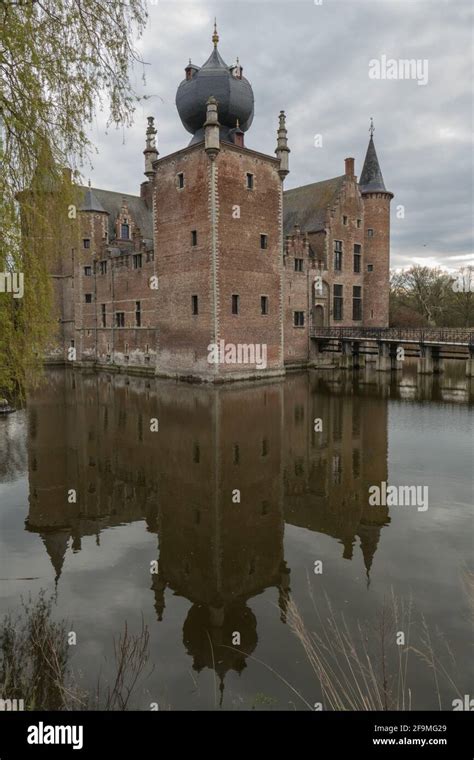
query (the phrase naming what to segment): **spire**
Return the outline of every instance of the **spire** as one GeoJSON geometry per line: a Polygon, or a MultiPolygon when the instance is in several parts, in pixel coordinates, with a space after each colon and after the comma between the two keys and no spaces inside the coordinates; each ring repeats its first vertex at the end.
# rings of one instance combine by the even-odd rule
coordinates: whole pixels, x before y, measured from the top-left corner
{"type": "Polygon", "coordinates": [[[149,180],[154,176],[155,172],[153,167],[153,163],[158,157],[159,153],[156,147],[156,138],[157,130],[154,125],[154,117],[150,116],[147,118],[148,124],[146,132],[146,147],[144,151],[145,161],[145,174],[149,180]]]}
{"type": "Polygon", "coordinates": [[[219,41],[219,36],[217,30],[216,17],[214,20],[214,32],[212,37],[212,41],[214,45],[214,46],[216,49],[219,41]]]}
{"type": "Polygon", "coordinates": [[[373,134],[375,130],[372,117],[369,130],[370,134],[370,138],[368,147],[359,183],[360,189],[362,193],[379,192],[387,192],[377,156],[373,139],[373,134]]]}

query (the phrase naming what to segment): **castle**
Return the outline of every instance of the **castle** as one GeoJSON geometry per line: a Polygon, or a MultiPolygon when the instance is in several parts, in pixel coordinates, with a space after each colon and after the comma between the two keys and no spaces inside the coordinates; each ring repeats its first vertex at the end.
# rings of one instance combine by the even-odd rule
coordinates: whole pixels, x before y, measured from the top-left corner
{"type": "Polygon", "coordinates": [[[354,158],[346,158],[343,175],[283,192],[283,183],[289,172],[289,152],[285,113],[280,111],[275,157],[246,148],[244,137],[253,120],[255,96],[239,62],[229,67],[218,52],[218,34],[214,28],[212,53],[201,68],[189,62],[175,100],[183,126],[193,135],[189,145],[167,156],[159,157],[153,117],[148,118],[145,153],[145,178],[138,197],[89,187],[81,189],[79,245],[64,256],[53,274],[60,317],[60,339],[55,358],[74,358],[78,366],[110,367],[176,378],[217,382],[283,375],[287,369],[310,366],[314,355],[312,330],[329,326],[388,326],[391,191],[386,190],[371,134],[360,181],[354,174],[354,158]]]}

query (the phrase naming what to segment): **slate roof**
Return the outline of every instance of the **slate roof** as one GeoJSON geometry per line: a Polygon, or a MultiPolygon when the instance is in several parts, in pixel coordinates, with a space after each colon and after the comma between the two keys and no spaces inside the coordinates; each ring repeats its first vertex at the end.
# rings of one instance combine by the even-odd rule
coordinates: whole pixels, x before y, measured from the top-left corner
{"type": "Polygon", "coordinates": [[[386,192],[383,178],[375,148],[372,136],[371,135],[359,183],[361,193],[374,192],[386,192]]]}
{"type": "Polygon", "coordinates": [[[84,199],[80,207],[80,211],[105,212],[105,210],[97,198],[92,190],[92,188],[88,187],[85,192],[84,199]]]}
{"type": "Polygon", "coordinates": [[[88,203],[89,192],[94,204],[98,204],[101,208],[80,209],[83,210],[89,210],[104,211],[109,214],[109,240],[115,239],[115,222],[120,213],[124,198],[131,216],[140,229],[141,234],[143,238],[153,239],[153,230],[152,211],[146,205],[144,200],[138,196],[94,188],[87,188],[83,187],[84,193],[84,206],[88,203]]]}
{"type": "Polygon", "coordinates": [[[336,198],[344,183],[345,175],[288,190],[283,193],[283,219],[284,235],[292,234],[294,225],[298,224],[302,232],[314,232],[324,229],[327,208],[333,206],[336,198]]]}

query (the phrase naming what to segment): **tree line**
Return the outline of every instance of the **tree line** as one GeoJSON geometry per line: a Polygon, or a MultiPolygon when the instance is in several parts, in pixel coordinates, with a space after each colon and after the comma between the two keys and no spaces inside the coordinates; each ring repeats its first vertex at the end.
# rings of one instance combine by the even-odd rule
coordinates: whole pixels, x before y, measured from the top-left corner
{"type": "Polygon", "coordinates": [[[430,326],[449,327],[474,327],[474,266],[470,265],[463,267],[454,273],[449,273],[439,267],[432,267],[415,265],[406,270],[390,272],[390,325],[402,327],[426,327],[430,326]]]}

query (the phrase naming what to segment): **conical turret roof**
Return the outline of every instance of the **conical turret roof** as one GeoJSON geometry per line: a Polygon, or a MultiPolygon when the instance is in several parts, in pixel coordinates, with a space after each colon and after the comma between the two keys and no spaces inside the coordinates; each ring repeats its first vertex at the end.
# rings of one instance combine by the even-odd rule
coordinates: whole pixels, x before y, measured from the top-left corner
{"type": "Polygon", "coordinates": [[[384,182],[378,159],[374,143],[373,138],[371,135],[362,171],[359,182],[360,189],[362,193],[375,192],[387,192],[384,182]]]}

